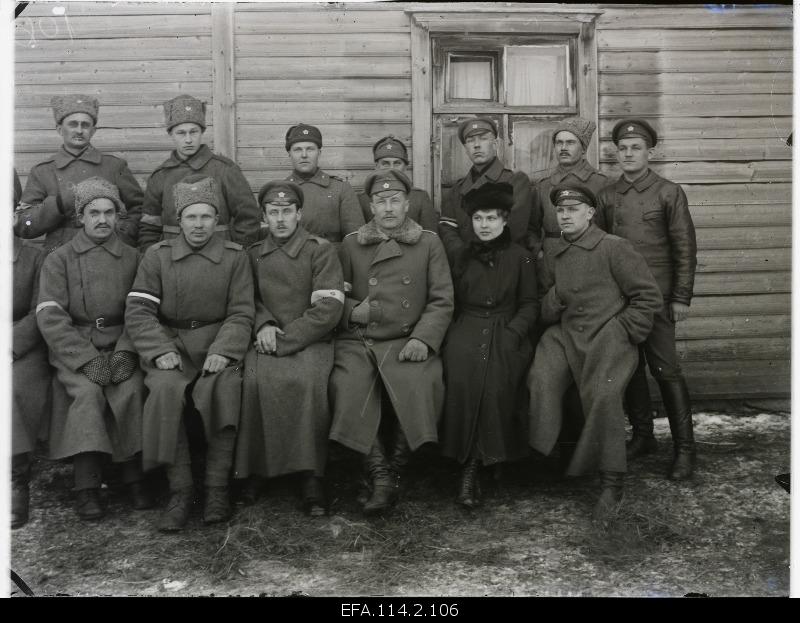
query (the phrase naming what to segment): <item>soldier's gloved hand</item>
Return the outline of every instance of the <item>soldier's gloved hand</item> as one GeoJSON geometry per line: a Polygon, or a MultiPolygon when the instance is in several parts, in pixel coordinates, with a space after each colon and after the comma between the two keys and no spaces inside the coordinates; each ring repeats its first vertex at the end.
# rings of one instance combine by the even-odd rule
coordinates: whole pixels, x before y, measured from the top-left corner
{"type": "Polygon", "coordinates": [[[206,358],[203,366],[202,373],[203,375],[216,373],[224,369],[230,363],[230,359],[224,356],[216,354],[209,354],[206,358]]]}
{"type": "Polygon", "coordinates": [[[406,344],[400,352],[398,358],[400,362],[404,361],[421,362],[426,360],[428,356],[428,346],[423,342],[415,338],[411,338],[406,344]]]}
{"type": "Polygon", "coordinates": [[[170,352],[156,358],[154,362],[157,368],[163,370],[176,369],[183,370],[182,361],[177,352],[170,352]]]}
{"type": "Polygon", "coordinates": [[[78,371],[85,375],[90,381],[101,386],[108,386],[111,382],[112,371],[105,357],[99,355],[77,369],[78,371]]]}
{"type": "Polygon", "coordinates": [[[138,366],[138,357],[136,353],[129,351],[117,351],[109,358],[109,363],[111,370],[111,383],[118,384],[132,377],[138,366]]]}
{"type": "Polygon", "coordinates": [[[266,325],[257,332],[255,345],[258,352],[264,354],[274,354],[277,349],[277,335],[285,335],[284,331],[278,327],[273,325],[266,325]]]}
{"type": "Polygon", "coordinates": [[[670,303],[668,312],[670,317],[673,322],[680,322],[687,319],[689,315],[689,306],[683,303],[673,301],[670,303]]]}
{"type": "Polygon", "coordinates": [[[350,322],[355,324],[366,325],[369,323],[369,316],[370,304],[369,297],[367,297],[353,309],[350,316],[350,322]]]}

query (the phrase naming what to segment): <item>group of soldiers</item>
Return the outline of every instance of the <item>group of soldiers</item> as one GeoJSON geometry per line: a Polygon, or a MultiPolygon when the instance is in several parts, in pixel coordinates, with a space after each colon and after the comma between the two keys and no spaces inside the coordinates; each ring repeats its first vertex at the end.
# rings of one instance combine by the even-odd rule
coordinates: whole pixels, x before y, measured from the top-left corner
{"type": "Polygon", "coordinates": [[[51,459],[72,459],[77,514],[86,521],[103,517],[105,509],[100,492],[109,459],[117,464],[134,509],[147,509],[157,503],[144,475],[163,466],[170,489],[157,529],[167,532],[183,529],[201,491],[204,523],[224,522],[231,517],[230,481],[242,481],[242,499],[254,502],[267,478],[296,473],[304,511],[312,517],[327,513],[325,474],[330,439],[363,455],[361,504],[366,515],[384,512],[398,500],[401,474],[412,452],[427,443],[440,443],[442,454],[462,464],[456,502],[470,509],[481,503],[479,468],[525,457],[532,448],[548,456],[558,442],[568,475],[600,472],[602,486],[593,516],[607,519],[621,501],[626,461],[656,450],[645,362],[659,385],[675,443],[670,478],[690,478],[695,458],[689,397],[675,351],[675,323],[687,316],[696,265],[694,230],[683,191],[648,168],[657,133],[642,119],[621,120],[612,132],[623,174],[615,183],[593,169],[584,156],[596,125],[579,117],[562,120],[551,136],[558,163],[547,177],[532,183],[524,173],[507,169],[498,157],[498,131],[491,118],[469,118],[459,126],[459,138],[473,166],[446,194],[439,214],[425,191],[413,187],[405,172],[410,162],[405,144],[389,135],[373,145],[376,170],[365,180],[363,196],[318,166],[323,144],[320,129],[302,123],[288,129],[284,143],[293,169],[285,179],[264,183],[255,198],[238,165],[204,145],[205,105],[185,94],[164,103],[166,129],[176,149],[149,177],[144,193],[123,160],[92,147],[100,104],[90,96],[53,97],[54,123],[63,143],[56,154],[31,169],[24,192],[15,179],[12,455],[12,528],[28,522],[31,458],[37,439],[46,437],[51,459]],[[624,410],[634,429],[626,451],[624,410]]]}

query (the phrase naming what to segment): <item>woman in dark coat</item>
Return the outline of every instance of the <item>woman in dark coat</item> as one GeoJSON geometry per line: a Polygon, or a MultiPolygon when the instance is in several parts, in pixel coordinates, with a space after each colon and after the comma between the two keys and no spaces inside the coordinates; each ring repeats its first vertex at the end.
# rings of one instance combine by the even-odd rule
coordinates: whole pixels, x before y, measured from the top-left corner
{"type": "Polygon", "coordinates": [[[440,228],[452,269],[456,301],[455,318],[446,337],[444,352],[446,404],[440,437],[443,455],[456,459],[463,466],[457,502],[471,508],[478,504],[477,472],[480,464],[491,465],[524,457],[527,453],[526,442],[527,401],[524,378],[533,354],[528,335],[537,318],[536,276],[533,259],[527,250],[511,241],[507,220],[513,201],[513,188],[507,183],[485,184],[465,196],[465,207],[472,220],[474,240],[463,243],[455,229],[444,219],[440,228]]]}

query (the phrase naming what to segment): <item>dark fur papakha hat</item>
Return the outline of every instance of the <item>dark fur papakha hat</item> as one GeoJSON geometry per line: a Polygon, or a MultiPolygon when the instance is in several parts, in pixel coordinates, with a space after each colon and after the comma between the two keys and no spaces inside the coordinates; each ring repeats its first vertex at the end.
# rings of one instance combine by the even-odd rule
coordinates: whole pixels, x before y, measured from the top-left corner
{"type": "Polygon", "coordinates": [[[218,213],[219,211],[219,204],[217,184],[215,180],[202,174],[193,174],[188,176],[176,184],[173,190],[176,210],[176,214],[179,218],[182,210],[191,205],[201,203],[213,206],[218,213]]]}
{"type": "Polygon", "coordinates": [[[96,176],[82,181],[75,185],[73,190],[75,211],[78,214],[82,214],[86,206],[94,200],[100,198],[106,198],[112,201],[116,206],[120,215],[123,216],[127,213],[125,206],[121,199],[117,186],[103,178],[96,176]]]}
{"type": "Polygon", "coordinates": [[[510,212],[513,205],[513,188],[510,183],[501,182],[497,183],[487,183],[467,193],[464,197],[463,206],[466,213],[471,216],[475,211],[496,209],[501,211],[510,212]]]}
{"type": "Polygon", "coordinates": [[[204,131],[206,127],[205,114],[205,104],[201,101],[189,95],[180,95],[163,103],[166,127],[168,132],[175,126],[180,124],[189,122],[198,124],[204,131]]]}
{"type": "Polygon", "coordinates": [[[93,118],[95,125],[98,119],[99,103],[97,99],[91,96],[78,94],[71,94],[67,95],[59,95],[51,98],[51,104],[53,111],[56,124],[61,124],[64,118],[72,114],[80,112],[87,114],[93,118]]]}

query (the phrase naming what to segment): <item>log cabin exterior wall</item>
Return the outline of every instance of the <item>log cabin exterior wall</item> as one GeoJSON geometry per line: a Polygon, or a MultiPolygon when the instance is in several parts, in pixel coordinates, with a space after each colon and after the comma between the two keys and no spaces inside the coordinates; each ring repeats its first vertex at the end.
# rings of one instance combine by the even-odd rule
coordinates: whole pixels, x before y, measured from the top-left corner
{"type": "MultiPolygon", "coordinates": [[[[15,163],[24,182],[29,168],[58,147],[48,100],[54,93],[87,92],[101,99],[99,129],[93,141],[98,148],[124,156],[141,183],[172,147],[163,127],[161,102],[181,92],[190,93],[208,102],[207,142],[238,161],[254,191],[266,180],[285,176],[290,167],[283,143],[286,128],[299,121],[320,126],[324,136],[321,167],[359,187],[373,166],[370,147],[378,137],[391,133],[412,145],[412,73],[411,12],[423,6],[410,3],[374,4],[238,4],[226,8],[209,4],[31,3],[17,20],[15,163]],[[231,54],[228,77],[218,54],[231,54]],[[52,13],[58,6],[66,6],[66,17],[52,13]],[[215,127],[214,113],[227,111],[215,127]],[[233,85],[227,92],[221,79],[233,85]]],[[[791,151],[784,142],[791,130],[792,54],[792,7],[716,9],[702,7],[584,5],[602,11],[596,21],[600,168],[618,176],[609,130],[621,116],[645,116],[660,133],[652,169],[684,186],[698,233],[698,270],[691,318],[678,326],[679,350],[693,396],[700,398],[788,397],[790,383],[791,151]]],[[[469,4],[470,12],[484,7],[519,12],[531,10],[523,4],[469,4]]],[[[458,6],[441,4],[442,12],[458,6]]]]}

